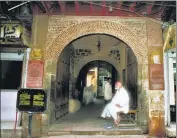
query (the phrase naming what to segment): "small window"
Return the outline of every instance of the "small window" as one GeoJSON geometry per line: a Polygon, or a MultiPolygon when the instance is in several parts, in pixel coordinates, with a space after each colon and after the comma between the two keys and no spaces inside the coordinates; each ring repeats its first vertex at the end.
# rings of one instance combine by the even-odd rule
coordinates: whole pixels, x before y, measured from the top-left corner
{"type": "Polygon", "coordinates": [[[1,71],[1,78],[2,82],[0,87],[2,88],[0,89],[18,89],[20,87],[21,81],[22,69],[23,61],[18,61],[4,60],[0,60],[1,68],[2,66],[1,71]]]}

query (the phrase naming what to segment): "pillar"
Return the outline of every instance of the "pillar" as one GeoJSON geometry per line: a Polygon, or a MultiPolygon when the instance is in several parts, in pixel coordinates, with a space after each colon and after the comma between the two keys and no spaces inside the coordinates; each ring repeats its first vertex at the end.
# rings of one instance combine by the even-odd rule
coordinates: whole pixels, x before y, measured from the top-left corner
{"type": "Polygon", "coordinates": [[[150,136],[163,137],[165,136],[165,131],[164,112],[165,110],[164,105],[164,76],[163,57],[163,48],[162,31],[161,24],[155,22],[149,21],[147,21],[147,25],[148,45],[148,59],[149,79],[149,88],[148,92],[149,112],[149,134],[150,136]]]}

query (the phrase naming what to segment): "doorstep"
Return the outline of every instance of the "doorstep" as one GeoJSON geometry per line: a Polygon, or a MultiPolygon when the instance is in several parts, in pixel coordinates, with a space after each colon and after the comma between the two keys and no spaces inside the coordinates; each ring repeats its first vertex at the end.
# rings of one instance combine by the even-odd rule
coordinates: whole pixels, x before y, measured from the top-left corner
{"type": "Polygon", "coordinates": [[[142,129],[137,126],[125,126],[121,125],[121,126],[115,128],[105,129],[99,129],[93,128],[92,130],[90,129],[77,128],[69,130],[60,130],[54,129],[56,130],[49,129],[48,133],[44,134],[41,135],[44,136],[53,136],[70,135],[142,135],[142,129]]]}
{"type": "MultiPolygon", "coordinates": [[[[1,138],[11,138],[12,134],[14,130],[15,123],[13,122],[1,122],[1,138]]],[[[16,129],[15,137],[13,138],[22,138],[22,127],[17,126],[16,129]]]]}

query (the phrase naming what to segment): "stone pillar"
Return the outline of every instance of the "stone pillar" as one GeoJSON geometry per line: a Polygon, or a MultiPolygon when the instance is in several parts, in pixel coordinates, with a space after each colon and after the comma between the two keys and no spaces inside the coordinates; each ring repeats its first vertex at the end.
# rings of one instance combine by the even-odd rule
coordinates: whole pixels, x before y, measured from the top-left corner
{"type": "Polygon", "coordinates": [[[143,131],[143,133],[148,133],[148,114],[149,110],[148,99],[148,66],[147,62],[144,62],[144,64],[140,63],[138,65],[138,92],[137,90],[138,96],[138,115],[137,119],[138,123],[141,127],[143,131]]]}
{"type": "Polygon", "coordinates": [[[44,76],[44,82],[43,80],[44,89],[47,93],[47,108],[46,112],[42,114],[42,121],[41,125],[42,129],[42,133],[47,133],[49,125],[53,123],[54,123],[55,119],[55,115],[54,111],[55,107],[55,102],[56,86],[56,73],[57,65],[57,61],[51,60],[46,60],[45,62],[45,66],[44,71],[45,69],[44,76]]]}
{"type": "MultiPolygon", "coordinates": [[[[33,114],[32,121],[32,135],[33,137],[37,137],[40,136],[41,132],[41,123],[42,115],[40,114],[35,114],[37,113],[33,114]]],[[[29,58],[30,59],[26,61],[28,62],[30,60],[43,60],[43,53],[41,49],[37,48],[32,48],[31,51],[29,58]]],[[[22,124],[23,128],[23,137],[27,137],[28,133],[28,125],[29,121],[28,123],[29,118],[28,117],[28,113],[23,113],[22,120],[23,124],[22,122],[23,126],[22,124]]],[[[24,88],[26,88],[26,77],[25,80],[24,88]]]]}
{"type": "Polygon", "coordinates": [[[165,111],[164,104],[164,78],[163,59],[163,50],[162,31],[161,24],[154,22],[151,21],[147,21],[148,44],[148,50],[149,74],[149,89],[148,93],[149,101],[149,132],[150,136],[154,136],[163,137],[165,136],[165,132],[164,113],[164,109],[165,111]]]}
{"type": "MultiPolygon", "coordinates": [[[[30,48],[31,46],[31,51],[30,55],[29,60],[43,60],[45,63],[45,57],[44,53],[46,49],[47,36],[48,28],[48,20],[49,16],[45,15],[34,15],[33,17],[32,32],[32,36],[31,43],[30,48]]],[[[42,120],[43,118],[43,121],[46,116],[42,114],[34,114],[32,120],[32,136],[34,137],[38,137],[41,135],[42,129],[42,120]]],[[[23,137],[27,137],[28,133],[28,115],[27,113],[23,113],[22,118],[23,133],[23,137]]],[[[46,77],[45,73],[43,77],[46,77]]],[[[43,88],[45,89],[44,85],[43,83],[43,88]]],[[[25,86],[26,84],[22,85],[25,86]]],[[[44,70],[46,70],[45,67],[44,70]]],[[[27,81],[25,80],[24,80],[25,82],[27,81]]],[[[43,82],[44,84],[44,81],[43,82]]]]}

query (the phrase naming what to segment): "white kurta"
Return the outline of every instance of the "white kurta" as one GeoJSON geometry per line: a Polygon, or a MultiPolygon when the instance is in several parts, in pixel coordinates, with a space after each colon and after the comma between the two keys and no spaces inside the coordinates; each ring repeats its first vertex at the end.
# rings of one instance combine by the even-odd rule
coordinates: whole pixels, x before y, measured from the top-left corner
{"type": "Polygon", "coordinates": [[[105,83],[104,92],[104,96],[105,100],[110,100],[112,97],[112,87],[110,83],[108,82],[105,83]]]}
{"type": "Polygon", "coordinates": [[[117,112],[121,112],[128,113],[129,107],[129,96],[127,91],[122,87],[122,88],[119,89],[121,90],[117,90],[117,91],[111,102],[108,104],[106,106],[103,111],[101,115],[101,117],[105,118],[106,117],[110,117],[112,116],[116,121],[117,117],[117,112]],[[118,104],[122,107],[117,107],[116,104],[118,104]]]}

